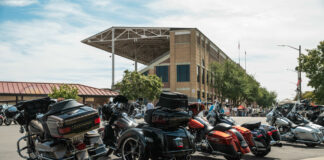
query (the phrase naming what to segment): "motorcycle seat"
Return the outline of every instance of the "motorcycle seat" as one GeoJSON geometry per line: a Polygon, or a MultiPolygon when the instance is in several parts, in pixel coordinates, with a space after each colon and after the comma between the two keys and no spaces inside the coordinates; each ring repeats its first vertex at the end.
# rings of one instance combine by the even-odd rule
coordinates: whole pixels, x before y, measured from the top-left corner
{"type": "Polygon", "coordinates": [[[290,123],[291,128],[295,128],[299,126],[293,123],[290,123]]]}
{"type": "Polygon", "coordinates": [[[228,130],[232,128],[232,126],[228,124],[224,123],[220,123],[216,125],[213,129],[214,130],[223,131],[223,132],[228,130]]]}
{"type": "Polygon", "coordinates": [[[259,122],[248,122],[241,125],[241,126],[250,130],[253,130],[259,128],[261,124],[260,120],[259,122]]]}

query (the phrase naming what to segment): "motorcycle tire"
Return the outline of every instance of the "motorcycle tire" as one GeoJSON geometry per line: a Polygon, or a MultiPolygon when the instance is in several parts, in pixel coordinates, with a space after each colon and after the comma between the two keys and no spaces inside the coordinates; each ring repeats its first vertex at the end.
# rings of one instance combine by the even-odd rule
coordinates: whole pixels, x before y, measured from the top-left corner
{"type": "Polygon", "coordinates": [[[3,123],[3,119],[0,119],[0,127],[3,123]]]}
{"type": "Polygon", "coordinates": [[[4,122],[6,126],[9,126],[11,124],[11,120],[4,119],[6,120],[4,122]]]}
{"type": "Polygon", "coordinates": [[[114,150],[110,148],[109,148],[106,154],[108,156],[110,156],[113,152],[114,150]]]}
{"type": "Polygon", "coordinates": [[[243,155],[234,156],[236,157],[225,155],[224,154],[224,158],[228,160],[240,160],[242,156],[243,155]]]}
{"type": "Polygon", "coordinates": [[[267,146],[269,147],[264,151],[259,151],[257,150],[251,152],[257,157],[265,157],[271,150],[271,146],[267,146]]]}
{"type": "Polygon", "coordinates": [[[122,142],[121,149],[121,157],[123,160],[148,160],[149,158],[148,154],[146,153],[145,152],[144,148],[144,144],[141,142],[137,136],[131,136],[127,138],[122,142]],[[140,155],[134,159],[133,159],[134,155],[140,155]]]}
{"type": "Polygon", "coordinates": [[[316,146],[318,144],[309,143],[304,144],[308,147],[311,147],[312,148],[316,146]]]}
{"type": "Polygon", "coordinates": [[[191,156],[189,155],[185,155],[187,156],[176,157],[176,160],[190,160],[191,158],[191,156]]]}

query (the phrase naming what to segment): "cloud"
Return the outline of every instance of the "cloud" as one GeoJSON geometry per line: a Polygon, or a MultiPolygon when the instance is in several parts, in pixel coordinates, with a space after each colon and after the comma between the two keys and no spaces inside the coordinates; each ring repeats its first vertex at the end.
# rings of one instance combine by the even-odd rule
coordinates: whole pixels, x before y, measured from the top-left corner
{"type": "Polygon", "coordinates": [[[37,3],[38,3],[38,0],[0,0],[0,5],[7,6],[18,7],[22,7],[37,3]]]}
{"type": "MultiPolygon", "coordinates": [[[[1,61],[0,65],[0,69],[1,80],[18,81],[42,81],[53,82],[80,83],[96,87],[103,88],[110,87],[111,81],[111,58],[109,58],[109,53],[79,42],[83,39],[113,25],[110,21],[104,21],[85,12],[80,5],[66,2],[51,1],[50,3],[44,5],[43,8],[33,13],[44,18],[39,18],[27,21],[7,21],[0,24],[0,35],[0,57],[1,61]],[[82,20],[76,21],[72,21],[79,18],[82,20]]],[[[120,80],[125,69],[133,70],[134,68],[131,61],[117,56],[115,59],[116,63],[115,80],[120,80]]]]}
{"type": "MultiPolygon", "coordinates": [[[[26,10],[33,18],[26,20],[19,20],[5,19],[0,24],[0,68],[6,68],[0,70],[1,80],[64,82],[68,83],[75,82],[102,88],[110,87],[111,81],[111,61],[110,54],[104,51],[84,44],[79,41],[113,26],[149,26],[182,27],[196,27],[202,32],[237,63],[239,54],[236,43],[241,42],[241,61],[242,67],[244,61],[243,52],[247,50],[247,71],[254,76],[267,89],[277,91],[280,99],[291,98],[295,92],[297,80],[297,74],[286,69],[294,69],[297,64],[298,53],[294,50],[276,46],[280,43],[295,46],[302,45],[302,48],[315,48],[319,41],[323,40],[324,34],[324,20],[324,6],[322,1],[318,0],[309,1],[305,0],[297,1],[292,0],[282,1],[278,0],[266,1],[252,0],[248,1],[220,0],[206,0],[202,1],[190,0],[181,1],[165,0],[158,0],[146,2],[138,1],[95,1],[91,0],[74,3],[74,1],[50,0],[36,5],[40,8],[26,10]]],[[[132,61],[116,56],[116,65],[115,80],[121,79],[125,69],[133,70],[134,66],[132,61]]],[[[302,90],[311,90],[306,86],[307,82],[303,74],[302,90]]],[[[15,2],[0,0],[0,5],[15,2]]],[[[17,2],[31,2],[38,3],[34,1],[14,1],[17,2]]]]}
{"type": "MultiPolygon", "coordinates": [[[[225,1],[217,0],[207,0],[198,2],[194,0],[180,1],[161,0],[146,4],[149,9],[164,16],[157,17],[151,20],[154,26],[194,27],[198,28],[201,31],[235,61],[238,62],[239,51],[237,46],[239,40],[241,43],[241,64],[244,68],[244,51],[247,51],[247,72],[254,75],[259,82],[268,89],[277,91],[279,99],[292,98],[296,88],[298,74],[285,69],[294,69],[297,64],[298,51],[287,48],[278,47],[277,44],[284,44],[296,46],[300,45],[304,48],[313,48],[324,38],[324,21],[319,21],[324,18],[324,7],[322,1],[281,1],[277,0],[273,1],[260,1],[256,0],[248,1],[237,1],[229,0],[225,1]]],[[[302,85],[303,91],[312,89],[307,86],[307,79],[304,75],[302,85]]]]}

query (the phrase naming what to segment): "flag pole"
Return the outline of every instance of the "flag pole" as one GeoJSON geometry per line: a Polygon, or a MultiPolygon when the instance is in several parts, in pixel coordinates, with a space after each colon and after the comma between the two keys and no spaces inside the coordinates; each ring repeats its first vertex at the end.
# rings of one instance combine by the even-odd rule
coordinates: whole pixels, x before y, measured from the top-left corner
{"type": "Polygon", "coordinates": [[[245,52],[245,72],[246,70],[246,50],[245,52]]]}
{"type": "Polygon", "coordinates": [[[238,43],[239,57],[238,55],[239,61],[239,66],[240,64],[240,40],[238,43]]]}

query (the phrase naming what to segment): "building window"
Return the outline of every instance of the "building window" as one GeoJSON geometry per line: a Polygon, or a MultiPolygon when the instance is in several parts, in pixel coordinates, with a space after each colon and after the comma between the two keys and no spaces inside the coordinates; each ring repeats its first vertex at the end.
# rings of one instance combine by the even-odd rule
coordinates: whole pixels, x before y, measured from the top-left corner
{"type": "Polygon", "coordinates": [[[169,66],[156,66],[156,75],[162,79],[162,82],[168,82],[168,77],[169,79],[168,75],[169,75],[168,71],[169,72],[168,70],[169,66]]]}
{"type": "Polygon", "coordinates": [[[202,69],[202,84],[205,84],[205,69],[202,69]]]}
{"type": "Polygon", "coordinates": [[[197,91],[197,99],[201,99],[200,92],[201,91],[197,91]]]}
{"type": "Polygon", "coordinates": [[[148,75],[148,71],[146,71],[142,73],[143,75],[147,76],[148,75]]]}
{"type": "Polygon", "coordinates": [[[202,92],[202,97],[205,98],[205,92],[202,92]]]}
{"type": "Polygon", "coordinates": [[[197,82],[200,82],[200,68],[201,67],[197,66],[197,82]]]}
{"type": "Polygon", "coordinates": [[[209,84],[209,74],[210,74],[207,70],[207,84],[209,84]]]}
{"type": "Polygon", "coordinates": [[[177,65],[177,82],[186,82],[190,81],[190,65],[177,65]]]}

